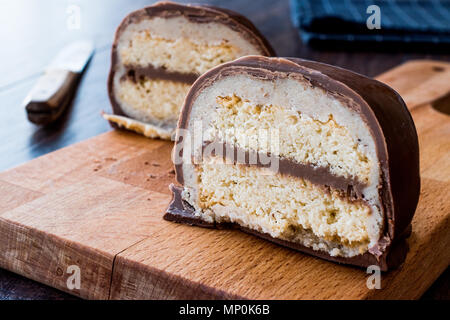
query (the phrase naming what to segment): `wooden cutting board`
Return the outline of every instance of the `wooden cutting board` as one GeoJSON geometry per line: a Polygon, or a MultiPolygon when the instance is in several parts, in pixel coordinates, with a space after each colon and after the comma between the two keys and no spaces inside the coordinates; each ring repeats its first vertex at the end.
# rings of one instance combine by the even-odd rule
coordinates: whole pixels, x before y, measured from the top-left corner
{"type": "Polygon", "coordinates": [[[110,132],[49,154],[0,174],[0,267],[81,297],[92,299],[242,298],[261,299],[358,299],[389,298],[418,299],[450,263],[450,115],[450,64],[431,61],[412,61],[381,75],[379,79],[395,88],[403,96],[411,111],[419,134],[422,184],[421,196],[413,224],[413,232],[409,242],[411,248],[403,268],[382,275],[381,289],[369,290],[366,285],[368,274],[362,269],[334,264],[284,248],[235,230],[210,230],[166,222],[162,217],[171,197],[167,186],[175,179],[170,159],[171,143],[146,139],[127,132],[110,132]],[[80,288],[71,290],[67,286],[73,271],[70,266],[78,267],[81,275],[80,288]]]}

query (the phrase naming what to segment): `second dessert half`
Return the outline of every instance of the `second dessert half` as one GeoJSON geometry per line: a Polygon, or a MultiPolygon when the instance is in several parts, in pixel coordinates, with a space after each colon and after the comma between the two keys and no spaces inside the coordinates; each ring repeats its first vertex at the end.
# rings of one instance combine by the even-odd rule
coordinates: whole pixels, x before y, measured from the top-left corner
{"type": "Polygon", "coordinates": [[[274,51],[266,40],[248,19],[238,14],[228,10],[213,7],[196,5],[184,5],[168,2],[162,2],[134,12],[127,16],[118,28],[112,50],[112,64],[108,82],[108,90],[114,114],[104,114],[105,118],[115,125],[138,132],[146,136],[169,139],[176,128],[179,112],[189,88],[198,77],[211,68],[242,56],[254,54],[269,56],[274,55],[274,51]]]}

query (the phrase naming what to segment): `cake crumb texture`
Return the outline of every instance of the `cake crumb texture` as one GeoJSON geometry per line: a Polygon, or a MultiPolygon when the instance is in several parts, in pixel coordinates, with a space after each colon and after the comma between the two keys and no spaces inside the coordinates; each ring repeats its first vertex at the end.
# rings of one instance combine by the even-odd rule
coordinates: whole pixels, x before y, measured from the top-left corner
{"type": "Polygon", "coordinates": [[[122,108],[127,115],[144,122],[154,123],[159,121],[175,125],[186,94],[191,86],[185,83],[156,79],[150,79],[145,77],[135,82],[130,79],[123,80],[116,84],[116,96],[121,103],[122,108]]]}
{"type": "Polygon", "coordinates": [[[344,196],[338,191],[315,185],[306,180],[273,173],[264,174],[264,169],[251,166],[226,164],[221,158],[211,157],[197,167],[198,187],[198,204],[201,210],[213,209],[215,222],[233,222],[251,229],[269,234],[273,237],[293,241],[305,230],[309,231],[316,237],[351,248],[353,252],[360,253],[366,250],[369,243],[368,225],[371,212],[371,208],[361,201],[352,201],[344,196]]]}
{"type": "Polygon", "coordinates": [[[200,75],[216,65],[233,60],[239,57],[239,50],[225,40],[217,44],[204,44],[198,43],[186,38],[180,38],[175,40],[153,37],[148,30],[144,30],[134,34],[134,35],[129,41],[129,46],[121,46],[120,51],[121,60],[125,65],[144,66],[152,65],[156,68],[162,68],[168,71],[184,73],[192,73],[200,75]]]}
{"type": "Polygon", "coordinates": [[[222,97],[217,97],[216,113],[206,133],[206,140],[213,141],[217,140],[232,144],[246,150],[252,150],[272,154],[293,160],[299,163],[330,168],[330,172],[338,176],[356,179],[363,183],[369,184],[372,162],[361,146],[354,139],[347,128],[336,123],[331,113],[325,123],[314,119],[298,111],[274,105],[256,105],[235,95],[222,97]],[[267,136],[276,134],[278,139],[264,139],[263,131],[267,132],[267,136]],[[279,145],[269,145],[274,142],[279,145]]]}

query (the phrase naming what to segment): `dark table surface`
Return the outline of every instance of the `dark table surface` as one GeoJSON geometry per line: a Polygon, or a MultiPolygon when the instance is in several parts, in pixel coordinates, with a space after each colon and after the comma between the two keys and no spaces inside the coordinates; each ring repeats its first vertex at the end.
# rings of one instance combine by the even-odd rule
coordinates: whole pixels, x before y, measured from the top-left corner
{"type": "MultiPolygon", "coordinates": [[[[106,89],[106,80],[110,62],[109,54],[115,28],[126,14],[154,2],[146,0],[44,0],[38,1],[17,0],[0,2],[0,46],[0,171],[14,167],[39,156],[110,130],[109,126],[100,116],[101,110],[110,110],[106,89]],[[46,128],[37,127],[27,121],[22,102],[44,68],[64,45],[71,41],[90,37],[95,42],[96,52],[85,74],[72,104],[60,121],[46,128]],[[81,13],[79,29],[74,29],[69,26],[72,21],[73,11],[81,13]]],[[[429,47],[407,48],[403,46],[381,47],[377,44],[350,47],[337,43],[312,48],[302,43],[289,18],[289,0],[218,0],[207,1],[195,0],[194,3],[208,3],[228,8],[240,12],[248,17],[270,41],[280,56],[292,56],[315,60],[340,66],[370,76],[375,76],[403,62],[413,59],[430,59],[450,61],[450,53],[435,47],[431,53],[429,47]]],[[[0,299],[73,299],[73,297],[59,291],[4,270],[0,269],[0,299]]],[[[424,295],[423,299],[450,299],[448,269],[424,295]]]]}

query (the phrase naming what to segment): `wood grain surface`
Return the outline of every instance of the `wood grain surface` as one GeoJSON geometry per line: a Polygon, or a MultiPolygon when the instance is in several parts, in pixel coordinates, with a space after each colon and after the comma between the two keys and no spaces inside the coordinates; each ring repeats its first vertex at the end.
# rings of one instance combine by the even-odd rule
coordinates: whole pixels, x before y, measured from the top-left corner
{"type": "Polygon", "coordinates": [[[448,266],[450,259],[450,201],[447,195],[450,185],[449,159],[450,155],[450,116],[434,108],[431,102],[438,101],[450,93],[449,83],[442,80],[450,78],[450,64],[430,61],[412,61],[380,76],[379,79],[393,86],[404,96],[418,129],[421,158],[422,189],[418,208],[413,221],[413,233],[409,241],[410,251],[402,268],[382,275],[382,290],[369,290],[366,285],[367,275],[364,270],[328,262],[284,248],[236,230],[213,230],[187,226],[164,221],[162,217],[170,199],[168,185],[175,180],[170,157],[171,143],[143,138],[134,134],[120,131],[110,132],[52,153],[0,174],[0,266],[63,291],[88,299],[195,299],[226,298],[275,299],[418,299],[448,266]],[[78,291],[67,288],[67,267],[77,265],[81,271],[81,287],[78,291]],[[431,92],[420,88],[424,82],[430,84],[431,92]],[[417,90],[424,90],[422,95],[417,95],[417,90]]]}
{"type": "MultiPolygon", "coordinates": [[[[66,1],[44,0],[33,2],[26,0],[0,2],[0,20],[3,26],[0,30],[0,41],[9,44],[0,50],[0,142],[0,171],[8,169],[50,152],[108,131],[110,127],[100,116],[100,110],[110,110],[106,89],[106,81],[109,65],[109,52],[115,28],[127,13],[155,2],[148,0],[86,0],[66,1]],[[60,121],[49,127],[37,127],[27,121],[22,102],[44,68],[64,45],[72,41],[87,38],[92,39],[96,45],[96,52],[82,80],[77,94],[71,106],[60,121]],[[80,28],[70,29],[68,23],[74,5],[80,7],[81,21],[80,28]]],[[[195,3],[208,3],[238,11],[250,18],[275,47],[279,55],[301,57],[341,66],[369,76],[375,76],[403,62],[413,59],[428,59],[450,61],[450,54],[447,50],[428,46],[419,47],[387,46],[380,44],[345,47],[338,43],[326,44],[319,47],[313,47],[303,44],[290,21],[288,0],[260,0],[256,2],[248,0],[196,0],[195,3]]],[[[61,292],[0,269],[0,299],[71,299],[72,297],[61,292]]],[[[11,183],[1,184],[2,195],[7,198],[5,190],[11,190],[9,199],[0,205],[0,212],[10,209],[27,199],[14,197],[15,192],[32,198],[59,186],[77,179],[68,173],[79,170],[70,166],[68,160],[66,173],[59,176],[51,176],[52,163],[41,162],[42,170],[51,177],[47,183],[39,183],[39,174],[26,179],[30,185],[34,185],[32,190],[17,189],[14,185],[21,181],[13,179],[11,183]]],[[[447,271],[424,296],[428,299],[450,299],[450,272],[447,271]]],[[[436,110],[449,111],[450,99],[445,97],[433,103],[436,110]]],[[[137,187],[153,182],[129,176],[137,187]]],[[[419,70],[414,78],[435,72],[419,70]]],[[[427,99],[421,90],[416,95],[418,99],[427,99]]],[[[92,173],[88,170],[77,172],[87,176],[92,173]]],[[[426,93],[433,86],[423,84],[426,93]]],[[[122,178],[126,177],[123,171],[122,178]]]]}

